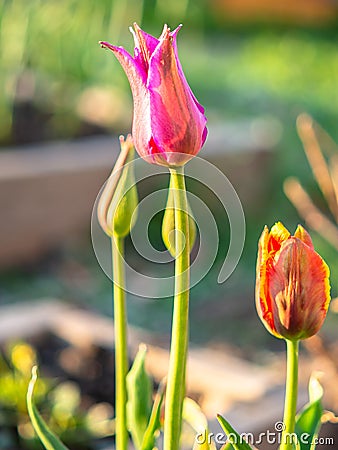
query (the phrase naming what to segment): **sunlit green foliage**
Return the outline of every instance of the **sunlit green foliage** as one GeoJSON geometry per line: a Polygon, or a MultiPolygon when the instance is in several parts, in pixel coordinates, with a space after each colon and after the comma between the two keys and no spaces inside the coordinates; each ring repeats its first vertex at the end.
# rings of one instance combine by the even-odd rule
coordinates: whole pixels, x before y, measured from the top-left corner
{"type": "MultiPolygon", "coordinates": [[[[86,446],[94,439],[114,434],[113,406],[103,403],[88,407],[85,412],[81,406],[81,394],[79,386],[75,382],[66,381],[60,382],[42,377],[36,383],[34,397],[35,402],[40,411],[48,411],[44,418],[52,430],[66,443],[71,447],[81,444],[86,446]]],[[[8,344],[6,350],[0,354],[0,448],[6,448],[19,442],[22,449],[42,449],[41,445],[35,434],[27,412],[26,397],[32,368],[37,362],[37,356],[35,350],[31,345],[21,342],[8,344]]]]}
{"type": "Polygon", "coordinates": [[[75,136],[84,132],[87,125],[118,132],[129,130],[131,119],[131,98],[127,80],[112,55],[99,49],[98,40],[105,40],[126,46],[132,52],[132,38],[127,29],[135,21],[142,25],[151,33],[160,34],[164,21],[173,28],[182,22],[184,26],[179,37],[180,56],[189,81],[202,103],[222,116],[245,116],[253,114],[272,113],[280,114],[283,108],[309,109],[312,114],[319,113],[329,119],[333,116],[337,117],[337,91],[335,87],[338,64],[338,50],[335,44],[334,31],[313,31],[297,29],[250,29],[243,33],[227,29],[213,20],[212,11],[203,0],[195,2],[176,0],[169,3],[162,0],[103,0],[99,2],[72,0],[16,0],[10,1],[0,0],[0,86],[4,87],[0,95],[0,143],[17,142],[16,121],[21,108],[28,103],[33,106],[29,113],[37,116],[37,121],[43,129],[37,138],[75,136]]]}

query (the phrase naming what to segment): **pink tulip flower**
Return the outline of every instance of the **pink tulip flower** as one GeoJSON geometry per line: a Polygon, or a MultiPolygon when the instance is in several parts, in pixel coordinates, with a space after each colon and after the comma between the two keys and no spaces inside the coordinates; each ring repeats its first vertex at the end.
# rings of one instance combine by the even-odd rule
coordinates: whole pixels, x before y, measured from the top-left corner
{"type": "Polygon", "coordinates": [[[177,27],[173,32],[165,25],[161,35],[158,39],[148,34],[134,24],[133,34],[135,43],[134,57],[130,55],[124,48],[112,45],[106,42],[99,42],[102,46],[111,50],[115,55],[126,73],[131,87],[134,104],[134,111],[132,133],[135,147],[140,156],[149,162],[170,167],[181,166],[197,154],[203,145],[207,135],[206,120],[204,109],[198,102],[191,90],[184,75],[177,53],[176,37],[181,26],[177,27]]]}

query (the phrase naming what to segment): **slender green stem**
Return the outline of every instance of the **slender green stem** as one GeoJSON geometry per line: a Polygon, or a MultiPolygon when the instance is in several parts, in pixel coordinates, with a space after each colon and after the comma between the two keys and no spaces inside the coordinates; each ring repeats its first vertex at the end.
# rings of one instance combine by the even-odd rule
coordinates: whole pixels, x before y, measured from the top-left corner
{"type": "Polygon", "coordinates": [[[182,417],[182,410],[185,391],[185,375],[188,344],[189,324],[189,303],[190,261],[188,211],[185,183],[183,168],[171,168],[171,185],[174,190],[175,224],[175,244],[176,250],[175,273],[175,287],[170,356],[166,396],[164,426],[164,450],[178,450],[180,438],[182,417]]]}
{"type": "Polygon", "coordinates": [[[127,400],[126,377],[128,370],[127,328],[126,300],[125,295],[124,248],[124,239],[115,234],[112,238],[113,281],[114,315],[115,345],[115,392],[116,400],[115,404],[116,418],[116,450],[127,450],[128,446],[127,419],[126,406],[127,400]]]}
{"type": "Polygon", "coordinates": [[[282,434],[282,440],[280,450],[294,450],[293,440],[295,429],[295,420],[297,404],[298,390],[298,355],[299,341],[286,340],[287,348],[287,363],[286,386],[284,412],[284,416],[283,420],[284,424],[284,430],[282,434]]]}

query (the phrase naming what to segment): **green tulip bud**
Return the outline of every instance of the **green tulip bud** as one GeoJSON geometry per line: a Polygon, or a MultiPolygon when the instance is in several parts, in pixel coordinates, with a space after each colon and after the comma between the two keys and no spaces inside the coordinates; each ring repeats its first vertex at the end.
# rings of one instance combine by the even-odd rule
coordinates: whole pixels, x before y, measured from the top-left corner
{"type": "Polygon", "coordinates": [[[102,193],[98,206],[98,216],[99,222],[104,231],[110,236],[114,235],[118,237],[123,238],[129,234],[135,223],[137,216],[138,197],[135,179],[133,164],[129,164],[133,161],[135,151],[130,134],[125,141],[123,137],[120,138],[121,152],[110,177],[109,177],[102,193]]]}
{"type": "MultiPolygon", "coordinates": [[[[165,245],[171,255],[175,258],[176,256],[175,233],[175,220],[174,197],[174,190],[170,184],[166,207],[162,223],[162,238],[165,245]]],[[[191,252],[195,242],[196,238],[196,225],[192,213],[190,206],[188,204],[188,208],[189,234],[189,251],[191,252]]]]}

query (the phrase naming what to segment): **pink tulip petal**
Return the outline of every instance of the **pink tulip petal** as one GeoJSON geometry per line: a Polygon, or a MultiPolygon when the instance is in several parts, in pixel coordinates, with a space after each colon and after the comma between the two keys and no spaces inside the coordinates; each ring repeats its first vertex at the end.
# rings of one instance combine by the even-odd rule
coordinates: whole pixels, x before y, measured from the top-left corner
{"type": "Polygon", "coordinates": [[[143,68],[147,73],[149,65],[149,60],[159,42],[159,40],[149,34],[145,32],[134,22],[134,29],[130,28],[130,30],[133,35],[135,44],[134,54],[134,58],[143,68]]]}
{"type": "Polygon", "coordinates": [[[196,154],[202,146],[202,138],[206,121],[205,117],[200,112],[191,96],[189,86],[182,77],[178,68],[176,56],[171,41],[172,39],[167,29],[156,49],[152,55],[149,64],[149,69],[147,86],[150,93],[150,107],[152,135],[157,146],[165,152],[171,153],[169,164],[181,164],[182,155],[177,155],[178,160],[174,161],[175,157],[174,152],[185,154],[189,160],[190,156],[196,154]]]}
{"type": "Polygon", "coordinates": [[[144,69],[123,47],[115,46],[107,42],[101,41],[100,44],[102,47],[110,49],[113,52],[120,63],[126,74],[130,83],[133,95],[137,95],[140,89],[143,90],[145,89],[147,75],[144,69]]]}
{"type": "Polygon", "coordinates": [[[133,135],[135,147],[140,155],[154,163],[171,166],[183,164],[197,154],[205,141],[207,135],[206,120],[203,107],[199,104],[192,92],[186,80],[177,55],[176,36],[181,26],[177,27],[172,33],[165,24],[159,40],[140,29],[135,23],[133,33],[135,43],[134,58],[121,47],[113,46],[105,41],[100,44],[113,51],[125,71],[131,86],[134,102],[133,135]]]}
{"type": "MultiPolygon", "coordinates": [[[[182,27],[182,25],[179,25],[174,31],[170,33],[171,37],[173,38],[172,43],[177,63],[178,70],[181,78],[186,84],[187,85],[190,92],[190,94],[197,107],[202,114],[204,114],[205,110],[203,106],[199,103],[192,91],[185,77],[180,61],[178,56],[177,43],[177,39],[176,39],[178,32],[182,27]]],[[[206,132],[205,137],[205,139],[207,134],[206,132]]],[[[204,139],[203,143],[206,140],[204,139]]]]}
{"type": "Polygon", "coordinates": [[[207,127],[204,127],[204,129],[202,135],[202,139],[201,146],[203,146],[205,142],[208,135],[208,131],[207,127]]]}
{"type": "Polygon", "coordinates": [[[143,46],[145,46],[148,50],[150,55],[154,52],[160,40],[142,30],[135,22],[134,25],[134,30],[139,42],[143,41],[143,46]]]}

